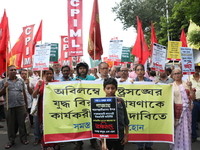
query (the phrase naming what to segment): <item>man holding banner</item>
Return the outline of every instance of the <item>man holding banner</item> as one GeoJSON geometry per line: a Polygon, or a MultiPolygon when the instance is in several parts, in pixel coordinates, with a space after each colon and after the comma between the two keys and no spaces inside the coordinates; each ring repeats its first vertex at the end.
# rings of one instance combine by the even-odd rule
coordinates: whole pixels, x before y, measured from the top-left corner
{"type": "MultiPolygon", "coordinates": [[[[90,75],[86,75],[88,74],[89,67],[87,63],[81,62],[76,66],[77,77],[76,77],[72,80],[95,80],[95,77],[90,75]]],[[[97,142],[96,139],[91,139],[90,141],[91,145],[96,149],[94,150],[100,150],[100,147],[97,142]]],[[[82,148],[83,143],[84,145],[83,141],[78,141],[76,146],[74,150],[81,150],[82,148]]]]}

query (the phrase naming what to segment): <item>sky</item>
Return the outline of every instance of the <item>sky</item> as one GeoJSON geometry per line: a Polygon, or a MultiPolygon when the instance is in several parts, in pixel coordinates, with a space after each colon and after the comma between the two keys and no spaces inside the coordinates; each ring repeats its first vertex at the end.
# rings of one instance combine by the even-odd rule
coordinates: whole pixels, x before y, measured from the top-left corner
{"type": "MultiPolygon", "coordinates": [[[[9,26],[10,34],[11,48],[13,46],[19,37],[23,30],[22,29],[23,27],[35,24],[34,31],[34,36],[39,26],[41,20],[43,20],[43,30],[42,43],[48,42],[55,43],[60,43],[60,35],[68,35],[67,14],[67,0],[5,0],[1,2],[0,9],[0,16],[2,17],[5,8],[9,21],[9,26]]],[[[123,25],[119,20],[115,21],[114,20],[116,16],[110,9],[115,6],[115,2],[119,2],[122,0],[98,0],[99,6],[100,24],[101,30],[101,34],[103,49],[104,52],[103,57],[108,56],[109,40],[114,37],[118,37],[118,39],[123,40],[123,46],[129,47],[134,45],[136,37],[136,31],[134,28],[130,28],[127,30],[123,30],[123,25]]],[[[84,53],[83,60],[89,63],[88,61],[89,56],[87,52],[87,48],[89,32],[90,23],[92,14],[93,0],[83,0],[83,49],[84,53]]]]}

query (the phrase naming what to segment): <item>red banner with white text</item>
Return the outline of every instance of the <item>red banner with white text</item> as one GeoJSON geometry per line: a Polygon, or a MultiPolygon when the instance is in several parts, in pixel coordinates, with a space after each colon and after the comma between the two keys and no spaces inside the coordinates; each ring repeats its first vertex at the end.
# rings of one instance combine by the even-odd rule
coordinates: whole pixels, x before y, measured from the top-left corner
{"type": "Polygon", "coordinates": [[[61,66],[66,65],[70,66],[71,68],[72,66],[72,57],[69,57],[69,53],[68,42],[68,36],[61,36],[61,47],[60,45],[61,49],[61,57],[60,58],[61,66]]]}
{"type": "Polygon", "coordinates": [[[33,37],[34,25],[30,25],[30,26],[23,27],[23,31],[25,40],[25,49],[23,51],[23,64],[22,68],[27,68],[32,67],[32,57],[33,53],[32,55],[33,41],[33,37]]]}
{"type": "Polygon", "coordinates": [[[83,56],[83,52],[82,31],[82,0],[77,1],[75,0],[68,0],[68,31],[69,51],[69,55],[70,57],[75,56],[83,56]]]}

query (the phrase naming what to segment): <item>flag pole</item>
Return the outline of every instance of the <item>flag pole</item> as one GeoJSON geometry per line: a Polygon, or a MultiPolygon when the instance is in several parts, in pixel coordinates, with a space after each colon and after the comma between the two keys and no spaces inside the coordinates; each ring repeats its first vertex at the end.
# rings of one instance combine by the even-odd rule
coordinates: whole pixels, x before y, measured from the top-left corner
{"type": "Polygon", "coordinates": [[[95,62],[96,58],[96,28],[94,26],[94,67],[96,67],[96,60],[95,62]]]}
{"type": "MultiPolygon", "coordinates": [[[[8,61],[8,47],[6,47],[6,82],[8,82],[8,71],[7,67],[8,61]]],[[[8,111],[8,87],[6,87],[6,108],[8,111]]],[[[10,43],[10,38],[9,41],[10,43]]],[[[11,42],[10,45],[11,47],[11,42]]]]}

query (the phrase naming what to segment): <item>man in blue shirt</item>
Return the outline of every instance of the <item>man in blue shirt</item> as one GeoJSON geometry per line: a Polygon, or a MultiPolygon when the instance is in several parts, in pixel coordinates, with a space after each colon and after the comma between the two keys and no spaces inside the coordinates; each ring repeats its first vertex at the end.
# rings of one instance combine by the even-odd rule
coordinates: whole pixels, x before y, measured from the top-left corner
{"type": "Polygon", "coordinates": [[[78,63],[76,67],[76,71],[77,75],[73,80],[95,80],[95,77],[87,74],[89,69],[89,68],[88,64],[84,62],[79,62],[81,63],[78,63]]]}
{"type": "MultiPolygon", "coordinates": [[[[76,80],[95,80],[95,77],[94,76],[88,75],[88,72],[89,68],[88,64],[84,62],[81,62],[77,64],[76,69],[77,76],[73,79],[73,81],[76,80]]],[[[95,150],[99,150],[101,149],[96,140],[97,139],[91,139],[90,142],[92,146],[92,148],[93,146],[95,150]]],[[[76,146],[74,150],[81,150],[82,148],[83,143],[84,145],[83,141],[77,141],[76,146]]]]}

